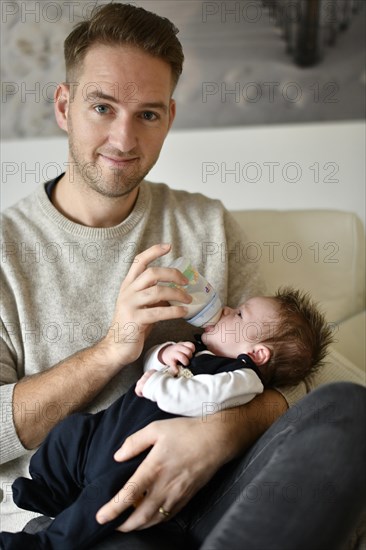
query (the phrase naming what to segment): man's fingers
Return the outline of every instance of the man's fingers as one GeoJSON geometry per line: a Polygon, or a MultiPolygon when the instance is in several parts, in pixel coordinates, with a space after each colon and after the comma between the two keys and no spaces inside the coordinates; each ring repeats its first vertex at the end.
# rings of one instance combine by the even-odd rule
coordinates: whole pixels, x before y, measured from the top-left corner
{"type": "Polygon", "coordinates": [[[117,462],[120,462],[131,459],[155,444],[157,438],[155,432],[154,427],[154,423],[151,424],[129,436],[122,445],[119,450],[116,451],[114,458],[117,462]]]}
{"type": "MultiPolygon", "coordinates": [[[[187,284],[188,280],[181,272],[174,268],[166,267],[147,267],[132,283],[134,291],[142,291],[154,287],[159,283],[166,283],[159,286],[160,288],[175,290],[179,287],[183,287],[187,284]],[[170,283],[174,283],[171,286],[170,283]]],[[[184,292],[187,296],[188,293],[184,292]]]]}
{"type": "Polygon", "coordinates": [[[147,307],[144,309],[139,311],[136,321],[136,324],[142,326],[142,330],[147,325],[153,324],[159,321],[169,320],[182,318],[186,316],[188,312],[187,308],[183,306],[168,306],[170,307],[162,306],[157,307],[147,307]]]}
{"type": "Polygon", "coordinates": [[[127,532],[146,528],[161,522],[166,521],[174,515],[170,511],[173,505],[169,500],[163,503],[157,500],[153,495],[149,495],[149,498],[143,498],[135,509],[135,510],[122,525],[116,529],[122,532],[127,532]],[[158,512],[160,508],[163,512],[158,512]]]}
{"type": "Polygon", "coordinates": [[[124,280],[123,285],[125,287],[127,286],[141,274],[145,271],[149,263],[166,254],[171,250],[171,245],[166,243],[155,245],[137,255],[132,263],[128,273],[124,280]]]}
{"type": "Polygon", "coordinates": [[[116,529],[122,532],[145,529],[152,526],[172,518],[176,514],[187,504],[193,495],[193,491],[187,491],[187,484],[176,476],[175,481],[170,487],[168,492],[164,486],[164,480],[161,480],[156,476],[151,480],[147,494],[138,504],[133,512],[120,527],[116,529]]]}
{"type": "Polygon", "coordinates": [[[142,287],[141,289],[131,288],[131,290],[135,291],[137,300],[136,303],[137,306],[146,305],[150,305],[172,301],[189,304],[192,300],[192,297],[186,292],[184,290],[168,286],[164,286],[159,284],[155,284],[152,286],[142,287]]]}
{"type": "Polygon", "coordinates": [[[119,516],[123,511],[132,506],[137,507],[143,500],[146,491],[136,483],[131,478],[121,490],[107,503],[99,509],[96,515],[96,519],[98,523],[103,524],[110,522],[119,516]]]}
{"type": "Polygon", "coordinates": [[[195,419],[176,419],[156,421],[129,437],[121,448],[114,456],[118,459],[128,460],[146,449],[150,449],[147,455],[121,491],[97,512],[97,522],[104,523],[116,518],[128,508],[135,508],[129,516],[119,528],[120,531],[127,532],[134,529],[144,529],[173,517],[209,479],[216,469],[216,460],[211,463],[206,460],[211,444],[211,440],[202,429],[202,424],[195,419]],[[203,440],[205,449],[190,443],[199,440],[203,440]],[[191,439],[192,433],[198,435],[199,439],[191,439]],[[180,437],[176,437],[177,429],[180,437]]]}
{"type": "MultiPolygon", "coordinates": [[[[129,480],[121,490],[107,503],[98,510],[96,517],[98,523],[103,524],[111,521],[118,517],[123,511],[132,506],[137,509],[145,502],[144,497],[149,492],[149,488],[153,487],[155,480],[156,472],[150,470],[144,461],[143,461],[129,480]]],[[[136,433],[140,435],[136,439],[134,434],[127,439],[120,450],[115,453],[114,458],[124,449],[126,444],[127,450],[123,456],[126,460],[138,454],[144,450],[152,446],[156,439],[145,428],[136,433]]],[[[155,507],[152,503],[151,508],[155,507]]],[[[139,516],[141,519],[141,512],[139,516]]]]}

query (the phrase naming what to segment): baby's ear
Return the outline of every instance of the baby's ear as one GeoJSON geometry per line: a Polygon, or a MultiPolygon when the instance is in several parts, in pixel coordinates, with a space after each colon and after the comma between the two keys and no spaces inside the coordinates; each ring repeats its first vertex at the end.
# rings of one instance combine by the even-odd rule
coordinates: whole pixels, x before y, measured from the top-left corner
{"type": "Polygon", "coordinates": [[[262,366],[266,364],[270,360],[271,354],[270,349],[266,346],[263,344],[256,344],[254,347],[252,352],[248,353],[248,354],[256,365],[257,366],[262,366]]]}

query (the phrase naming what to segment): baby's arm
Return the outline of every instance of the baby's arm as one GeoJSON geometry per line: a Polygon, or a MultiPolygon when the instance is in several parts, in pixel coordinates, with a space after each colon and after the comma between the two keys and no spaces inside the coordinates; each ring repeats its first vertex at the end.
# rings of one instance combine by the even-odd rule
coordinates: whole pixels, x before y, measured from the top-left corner
{"type": "Polygon", "coordinates": [[[161,349],[158,355],[160,361],[169,367],[169,372],[174,375],[178,374],[179,370],[178,364],[185,366],[188,366],[193,355],[195,350],[195,345],[189,341],[185,341],[173,345],[169,345],[161,349]]]}
{"type": "Polygon", "coordinates": [[[145,381],[142,392],[143,396],[157,403],[160,409],[175,414],[186,416],[199,416],[203,414],[212,414],[220,409],[245,404],[263,391],[263,386],[260,380],[253,370],[244,368],[229,372],[225,372],[213,375],[197,375],[190,378],[181,377],[176,379],[164,372],[156,372],[145,381]]]}
{"type": "Polygon", "coordinates": [[[137,395],[141,397],[143,396],[143,388],[146,382],[155,372],[160,371],[175,376],[178,374],[179,370],[178,363],[187,366],[191,359],[195,350],[195,345],[191,342],[188,341],[179,343],[169,342],[151,348],[147,353],[144,360],[144,374],[138,381],[135,390],[137,395]]]}
{"type": "Polygon", "coordinates": [[[144,373],[152,369],[157,370],[166,370],[167,365],[161,362],[159,358],[160,356],[160,352],[170,345],[174,345],[176,342],[167,342],[153,347],[148,350],[144,357],[143,367],[144,373]]]}
{"type": "Polygon", "coordinates": [[[162,371],[167,371],[169,366],[169,372],[174,375],[178,373],[178,362],[185,366],[189,364],[195,350],[195,345],[191,342],[187,341],[185,342],[167,342],[163,344],[155,346],[146,353],[144,360],[144,373],[152,369],[162,371]]]}

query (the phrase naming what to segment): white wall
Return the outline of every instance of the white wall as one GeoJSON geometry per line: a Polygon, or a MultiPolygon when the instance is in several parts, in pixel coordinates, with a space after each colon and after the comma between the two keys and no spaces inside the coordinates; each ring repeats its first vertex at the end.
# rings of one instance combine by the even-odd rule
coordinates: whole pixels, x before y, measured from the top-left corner
{"type": "MultiPolygon", "coordinates": [[[[221,199],[229,209],[295,209],[318,208],[338,209],[356,212],[365,224],[365,126],[363,122],[268,126],[212,130],[172,131],[166,141],[158,163],[150,173],[149,180],[167,182],[173,187],[196,191],[221,199]]],[[[63,137],[39,140],[11,141],[1,143],[1,164],[2,168],[1,201],[3,209],[30,193],[40,182],[53,177],[65,169],[67,160],[67,140],[63,137]]]]}

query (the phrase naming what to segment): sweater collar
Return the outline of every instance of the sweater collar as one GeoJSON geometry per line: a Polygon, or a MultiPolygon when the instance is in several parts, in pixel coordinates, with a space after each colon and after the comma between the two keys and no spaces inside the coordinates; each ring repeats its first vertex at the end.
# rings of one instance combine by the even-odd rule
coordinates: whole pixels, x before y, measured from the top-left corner
{"type": "Polygon", "coordinates": [[[61,229],[77,237],[99,240],[113,239],[125,236],[134,229],[144,215],[151,204],[151,193],[148,182],[144,181],[140,184],[138,197],[132,211],[126,219],[119,224],[115,226],[107,228],[98,228],[85,226],[71,221],[58,211],[49,199],[46,188],[53,187],[62,176],[62,174],[56,178],[40,185],[37,191],[37,197],[40,205],[43,211],[49,219],[61,229]]]}

